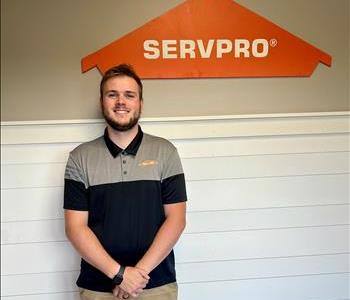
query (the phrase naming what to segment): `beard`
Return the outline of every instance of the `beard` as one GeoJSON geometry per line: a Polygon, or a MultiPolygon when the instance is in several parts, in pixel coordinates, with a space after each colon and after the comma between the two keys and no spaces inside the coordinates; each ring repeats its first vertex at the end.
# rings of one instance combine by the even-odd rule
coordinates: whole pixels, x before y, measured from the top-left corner
{"type": "Polygon", "coordinates": [[[111,117],[103,108],[102,112],[105,120],[110,127],[117,131],[125,132],[131,129],[136,125],[137,125],[140,118],[141,112],[141,110],[135,111],[133,115],[133,117],[132,115],[127,123],[123,123],[119,122],[111,117]]]}

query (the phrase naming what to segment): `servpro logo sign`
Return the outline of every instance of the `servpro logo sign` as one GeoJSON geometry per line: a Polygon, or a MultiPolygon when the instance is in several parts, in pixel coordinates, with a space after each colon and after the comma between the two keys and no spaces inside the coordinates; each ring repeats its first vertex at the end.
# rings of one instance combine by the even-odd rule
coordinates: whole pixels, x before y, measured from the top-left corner
{"type": "Polygon", "coordinates": [[[266,57],[269,52],[269,42],[265,39],[254,39],[251,44],[250,41],[245,39],[237,39],[233,41],[226,39],[217,39],[219,40],[210,39],[205,46],[204,40],[164,40],[160,41],[154,40],[146,40],[144,43],[144,57],[147,59],[187,59],[185,58],[193,59],[197,57],[204,58],[209,58],[213,57],[220,58],[227,54],[231,54],[234,58],[247,57],[245,58],[254,57],[266,57]],[[214,45],[215,47],[213,52],[214,45]]]}
{"type": "Polygon", "coordinates": [[[129,63],[133,65],[142,78],[200,78],[223,77],[255,77],[310,76],[320,62],[331,67],[331,58],[328,54],[306,42],[275,24],[231,0],[188,0],[159,17],[82,59],[82,71],[86,72],[96,66],[102,74],[112,66],[122,63],[129,63]]]}

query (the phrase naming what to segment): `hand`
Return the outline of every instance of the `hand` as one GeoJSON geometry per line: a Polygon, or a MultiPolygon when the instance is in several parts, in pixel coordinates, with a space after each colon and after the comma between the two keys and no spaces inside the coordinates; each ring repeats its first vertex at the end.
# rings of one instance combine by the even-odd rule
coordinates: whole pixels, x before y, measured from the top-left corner
{"type": "Polygon", "coordinates": [[[143,270],[136,267],[126,267],[123,277],[123,280],[119,287],[119,289],[133,297],[138,297],[146,286],[150,278],[147,273],[147,272],[143,270]]]}
{"type": "Polygon", "coordinates": [[[119,286],[116,286],[113,290],[113,294],[116,298],[121,299],[127,299],[129,298],[129,294],[121,289],[119,286]]]}

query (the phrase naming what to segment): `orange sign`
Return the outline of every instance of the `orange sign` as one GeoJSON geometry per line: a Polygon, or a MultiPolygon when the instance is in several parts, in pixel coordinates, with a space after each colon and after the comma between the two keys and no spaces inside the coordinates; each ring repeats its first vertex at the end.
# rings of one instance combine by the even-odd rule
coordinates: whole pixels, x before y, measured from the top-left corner
{"type": "Polygon", "coordinates": [[[187,1],[130,33],[82,59],[82,73],[97,67],[102,74],[111,67],[123,63],[128,63],[133,65],[141,77],[145,79],[158,78],[199,78],[222,77],[255,77],[310,76],[319,62],[331,67],[331,56],[290,33],[273,23],[231,0],[187,0],[187,1]]]}

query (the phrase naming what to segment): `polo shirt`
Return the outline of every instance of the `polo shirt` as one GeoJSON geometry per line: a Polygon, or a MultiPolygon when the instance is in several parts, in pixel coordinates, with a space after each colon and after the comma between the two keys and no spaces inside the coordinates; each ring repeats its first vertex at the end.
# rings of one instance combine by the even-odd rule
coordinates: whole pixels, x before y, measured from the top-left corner
{"type": "MultiPolygon", "coordinates": [[[[135,266],[149,248],[165,219],[164,209],[163,205],[187,201],[184,175],[177,149],[168,141],[162,138],[143,133],[139,126],[138,134],[124,151],[111,141],[106,130],[104,135],[94,140],[80,145],[70,152],[65,171],[64,208],[72,210],[88,211],[88,225],[94,233],[106,251],[120,264],[126,266],[135,266]]],[[[110,279],[104,274],[82,259],[80,274],[77,281],[77,286],[95,291],[110,292],[113,287],[110,279]]],[[[147,288],[152,288],[176,281],[174,254],[172,250],[169,255],[149,274],[150,278],[147,288]]]]}

